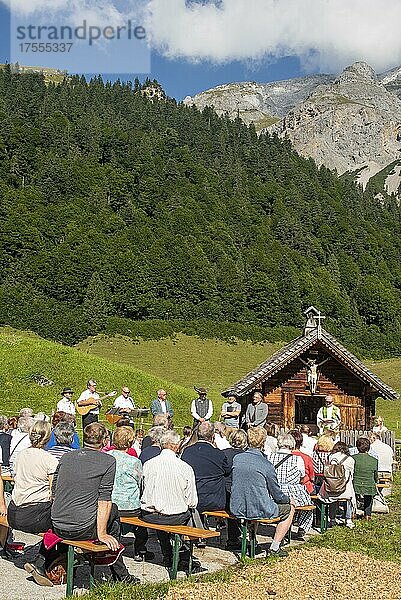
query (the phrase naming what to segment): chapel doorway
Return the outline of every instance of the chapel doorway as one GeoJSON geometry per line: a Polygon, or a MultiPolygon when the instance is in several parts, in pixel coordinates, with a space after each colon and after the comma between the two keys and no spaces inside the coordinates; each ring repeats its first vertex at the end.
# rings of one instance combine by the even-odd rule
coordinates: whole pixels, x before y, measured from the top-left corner
{"type": "Polygon", "coordinates": [[[324,403],[325,395],[313,395],[315,396],[297,394],[295,397],[295,420],[296,426],[303,425],[309,425],[314,431],[316,428],[316,420],[318,411],[324,403]]]}

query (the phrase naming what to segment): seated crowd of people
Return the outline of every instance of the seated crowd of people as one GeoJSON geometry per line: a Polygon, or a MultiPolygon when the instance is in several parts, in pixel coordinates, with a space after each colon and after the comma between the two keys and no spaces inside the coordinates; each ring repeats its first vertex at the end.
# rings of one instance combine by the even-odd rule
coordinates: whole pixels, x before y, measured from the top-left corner
{"type": "MultiPolygon", "coordinates": [[[[36,534],[52,530],[60,539],[79,540],[98,540],[116,552],[120,549],[121,535],[131,531],[134,535],[134,556],[137,561],[152,560],[155,555],[147,549],[148,533],[146,528],[120,524],[121,517],[139,516],[144,522],[163,525],[191,525],[202,527],[205,511],[225,510],[237,518],[228,520],[226,550],[237,551],[241,549],[240,520],[278,519],[268,554],[286,556],[284,541],[288,536],[302,540],[313,524],[313,498],[328,504],[329,526],[339,524],[339,499],[346,504],[343,522],[349,528],[355,527],[353,518],[359,501],[366,519],[371,518],[373,500],[379,478],[390,480],[392,471],[392,449],[381,441],[379,432],[371,432],[369,437],[360,437],[353,449],[337,439],[335,432],[327,431],[316,440],[306,425],[282,434],[273,423],[249,427],[247,431],[204,419],[193,428],[187,425],[181,435],[173,428],[170,413],[154,413],[152,426],[145,437],[143,430],[135,430],[132,421],[125,417],[119,419],[112,435],[101,422],[90,423],[84,428],[82,448],[75,427],[75,416],[58,410],[49,422],[43,413],[35,415],[26,407],[15,420],[0,415],[0,441],[2,473],[14,476],[14,488],[6,503],[0,477],[0,514],[7,515],[10,529],[36,534]],[[325,479],[325,465],[343,465],[346,476],[344,489],[334,491],[325,479]],[[300,505],[308,510],[295,511],[300,505]]],[[[59,557],[60,545],[48,550],[43,542],[36,562],[25,563],[25,568],[39,585],[52,586],[47,574],[52,563],[59,557]]],[[[129,573],[121,554],[110,569],[113,580],[135,583],[139,580],[129,573]]],[[[172,547],[169,532],[156,530],[164,564],[168,569],[172,567],[172,547]]],[[[188,569],[189,551],[184,547],[180,555],[180,569],[188,569]]],[[[229,418],[236,419],[235,409],[229,418]]],[[[194,569],[201,568],[195,560],[194,569]]]]}

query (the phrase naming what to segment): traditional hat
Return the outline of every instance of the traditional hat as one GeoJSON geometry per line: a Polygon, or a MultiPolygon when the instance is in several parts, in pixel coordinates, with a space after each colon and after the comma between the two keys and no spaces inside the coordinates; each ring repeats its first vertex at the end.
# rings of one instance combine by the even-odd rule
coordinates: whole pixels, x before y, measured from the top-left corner
{"type": "Polygon", "coordinates": [[[198,387],[194,386],[195,391],[200,395],[207,395],[207,391],[206,388],[202,387],[196,388],[198,387]]]}
{"type": "Polygon", "coordinates": [[[68,393],[74,393],[71,387],[67,387],[63,388],[63,389],[61,393],[61,395],[64,395],[68,393]]]}

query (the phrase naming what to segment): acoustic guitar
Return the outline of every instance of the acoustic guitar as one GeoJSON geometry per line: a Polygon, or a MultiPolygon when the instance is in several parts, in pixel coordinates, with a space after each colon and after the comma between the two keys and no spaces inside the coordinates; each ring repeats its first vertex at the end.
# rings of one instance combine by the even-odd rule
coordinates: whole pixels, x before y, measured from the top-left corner
{"type": "Polygon", "coordinates": [[[113,391],[101,397],[97,400],[96,399],[91,397],[87,399],[88,402],[92,400],[94,402],[89,404],[83,405],[79,405],[77,401],[75,402],[75,406],[77,413],[83,416],[87,415],[93,409],[98,407],[98,403],[107,398],[109,398],[113,397],[117,395],[117,391],[113,391]]]}

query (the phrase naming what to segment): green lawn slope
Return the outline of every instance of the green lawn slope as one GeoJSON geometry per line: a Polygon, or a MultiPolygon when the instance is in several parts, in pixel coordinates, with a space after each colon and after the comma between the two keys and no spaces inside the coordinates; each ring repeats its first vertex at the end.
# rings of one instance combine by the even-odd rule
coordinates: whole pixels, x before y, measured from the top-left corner
{"type": "MultiPolygon", "coordinates": [[[[50,413],[54,411],[62,386],[72,386],[77,395],[84,389],[88,378],[96,378],[100,391],[119,390],[123,384],[129,386],[138,405],[148,407],[158,388],[165,387],[176,411],[175,422],[179,427],[192,422],[189,411],[191,400],[194,396],[193,385],[205,386],[214,404],[216,419],[222,402],[221,391],[269,357],[281,344],[239,342],[233,344],[215,340],[205,340],[180,334],[174,339],[135,342],[120,336],[110,338],[103,336],[88,339],[75,348],[47,341],[31,333],[20,332],[9,328],[0,328],[0,412],[9,415],[16,414],[22,406],[27,406],[50,413]],[[34,381],[40,375],[54,382],[49,386],[42,387],[34,381]]],[[[367,363],[376,373],[397,390],[401,390],[401,359],[367,363]]],[[[389,428],[401,430],[401,402],[378,401],[377,412],[383,415],[389,428]]],[[[106,407],[112,404],[111,400],[105,402],[106,407]]]]}
{"type": "MultiPolygon", "coordinates": [[[[31,406],[36,412],[41,410],[49,414],[55,409],[61,390],[64,386],[72,386],[77,396],[86,386],[86,381],[90,378],[97,379],[99,391],[119,390],[124,384],[129,386],[138,405],[148,407],[158,388],[165,387],[169,390],[169,396],[176,410],[178,424],[188,421],[189,408],[193,393],[181,386],[173,384],[163,378],[147,374],[136,368],[100,357],[83,353],[76,349],[44,340],[33,334],[16,331],[9,328],[0,328],[0,413],[11,415],[16,414],[23,406],[31,406]],[[52,381],[53,385],[42,387],[35,382],[36,376],[43,376],[52,381]]],[[[113,403],[113,399],[104,402],[106,408],[113,403]]]]}
{"type": "MultiPolygon", "coordinates": [[[[205,386],[209,391],[209,396],[218,410],[222,402],[221,391],[271,356],[284,342],[280,344],[246,342],[238,340],[235,345],[216,340],[205,340],[180,334],[173,339],[169,338],[157,341],[135,341],[122,336],[109,337],[102,335],[88,339],[78,345],[79,349],[86,353],[121,363],[126,363],[133,367],[191,389],[194,384],[205,386]]],[[[382,361],[366,361],[367,365],[379,376],[396,390],[401,392],[401,358],[382,361]]],[[[378,399],[377,414],[382,414],[390,428],[401,431],[401,401],[393,402],[378,399]]]]}

